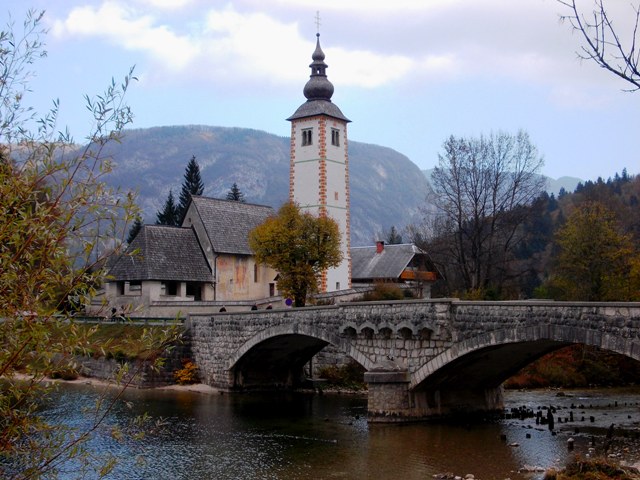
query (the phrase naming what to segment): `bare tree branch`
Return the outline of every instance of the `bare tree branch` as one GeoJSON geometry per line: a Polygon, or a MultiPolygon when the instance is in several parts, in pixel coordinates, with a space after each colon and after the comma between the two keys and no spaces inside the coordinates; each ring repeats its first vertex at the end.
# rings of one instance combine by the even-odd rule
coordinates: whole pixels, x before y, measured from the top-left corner
{"type": "Polygon", "coordinates": [[[589,16],[580,12],[576,4],[576,0],[558,0],[558,2],[571,10],[570,14],[560,16],[560,21],[568,21],[574,31],[580,32],[585,42],[577,53],[580,59],[595,61],[600,67],[609,71],[633,85],[628,91],[635,91],[640,90],[640,74],[639,67],[640,53],[636,47],[638,29],[640,18],[640,6],[632,6],[635,20],[630,45],[625,47],[620,38],[620,33],[614,26],[613,21],[608,14],[604,4],[604,0],[595,0],[594,9],[589,16]]]}

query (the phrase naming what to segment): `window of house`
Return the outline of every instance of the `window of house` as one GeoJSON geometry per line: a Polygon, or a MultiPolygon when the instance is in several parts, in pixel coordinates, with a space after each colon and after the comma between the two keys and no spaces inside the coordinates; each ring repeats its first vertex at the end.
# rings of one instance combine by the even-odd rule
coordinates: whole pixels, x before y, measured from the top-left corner
{"type": "Polygon", "coordinates": [[[258,269],[258,265],[256,262],[254,265],[254,283],[257,283],[258,281],[258,275],[259,271],[258,269]]]}
{"type": "Polygon", "coordinates": [[[312,145],[312,128],[302,129],[302,146],[305,146],[312,145]]]}
{"type": "Polygon", "coordinates": [[[125,294],[125,282],[123,281],[119,281],[116,283],[117,287],[117,294],[121,296],[125,294]]]}
{"type": "Polygon", "coordinates": [[[175,296],[177,295],[178,287],[178,283],[174,281],[167,281],[162,283],[162,287],[160,288],[164,291],[162,293],[167,296],[175,296]]]}
{"type": "Polygon", "coordinates": [[[273,283],[269,283],[269,295],[270,297],[275,296],[275,284],[273,283]]]}
{"type": "Polygon", "coordinates": [[[335,201],[338,201],[339,199],[339,194],[338,192],[334,192],[334,197],[335,201]]]}
{"type": "Polygon", "coordinates": [[[331,128],[331,144],[334,146],[339,146],[340,144],[340,134],[339,130],[331,128]]]}
{"type": "Polygon", "coordinates": [[[339,291],[340,289],[340,282],[336,282],[336,291],[339,291]]]}
{"type": "Polygon", "coordinates": [[[140,281],[132,281],[130,282],[129,283],[129,292],[133,294],[140,294],[140,293],[142,289],[142,282],[140,281]]]}
{"type": "Polygon", "coordinates": [[[202,287],[200,283],[196,282],[187,282],[186,287],[186,295],[188,296],[192,296],[194,299],[194,301],[201,301],[202,299],[202,287]]]}

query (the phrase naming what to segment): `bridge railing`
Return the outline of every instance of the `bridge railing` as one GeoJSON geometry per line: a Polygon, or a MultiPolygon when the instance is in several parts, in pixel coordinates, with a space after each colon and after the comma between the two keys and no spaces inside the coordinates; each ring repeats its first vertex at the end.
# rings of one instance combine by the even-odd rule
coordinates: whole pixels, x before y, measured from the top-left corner
{"type": "Polygon", "coordinates": [[[128,317],[122,316],[110,317],[88,316],[74,316],[73,319],[75,322],[89,324],[106,324],[123,323],[137,325],[159,326],[182,325],[185,323],[185,318],[181,317],[177,318],[173,317],[128,317]]]}

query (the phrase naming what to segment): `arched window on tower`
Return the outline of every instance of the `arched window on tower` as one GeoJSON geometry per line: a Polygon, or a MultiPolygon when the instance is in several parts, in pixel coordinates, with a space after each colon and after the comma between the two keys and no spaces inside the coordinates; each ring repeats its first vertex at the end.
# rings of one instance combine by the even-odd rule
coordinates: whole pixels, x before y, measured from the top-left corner
{"type": "Polygon", "coordinates": [[[332,127],[331,132],[331,144],[334,146],[340,146],[340,133],[338,129],[333,129],[332,127]]]}
{"type": "Polygon", "coordinates": [[[302,146],[305,146],[312,145],[313,141],[312,140],[312,128],[302,129],[302,146]]]}

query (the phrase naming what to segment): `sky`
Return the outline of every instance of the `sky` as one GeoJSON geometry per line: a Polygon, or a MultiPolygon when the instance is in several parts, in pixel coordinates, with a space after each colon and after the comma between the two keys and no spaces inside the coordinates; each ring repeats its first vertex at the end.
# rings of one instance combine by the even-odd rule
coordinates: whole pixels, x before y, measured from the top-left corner
{"type": "MultiPolygon", "coordinates": [[[[640,173],[638,142],[640,135],[640,92],[629,92],[630,85],[593,63],[577,59],[582,40],[559,16],[570,12],[556,0],[259,0],[1,0],[0,5],[0,30],[12,21],[18,34],[28,8],[45,11],[47,56],[32,65],[34,75],[29,81],[31,91],[23,101],[45,114],[56,98],[60,103],[59,128],[68,127],[77,141],[88,133],[90,123],[83,97],[103,93],[112,78],[120,82],[133,66],[136,79],[125,97],[134,114],[133,128],[173,125],[204,125],[252,128],[283,136],[291,134],[288,118],[305,99],[302,90],[309,76],[318,27],[329,79],[336,89],[332,99],[350,120],[348,139],[394,148],[425,170],[437,165],[444,141],[450,137],[474,137],[500,131],[514,134],[525,129],[545,162],[542,173],[553,178],[572,176],[585,180],[606,179],[626,168],[631,175],[640,173]]],[[[623,40],[630,38],[633,16],[631,1],[604,0],[623,40]]],[[[579,0],[578,4],[588,15],[594,0],[579,0]]]]}

